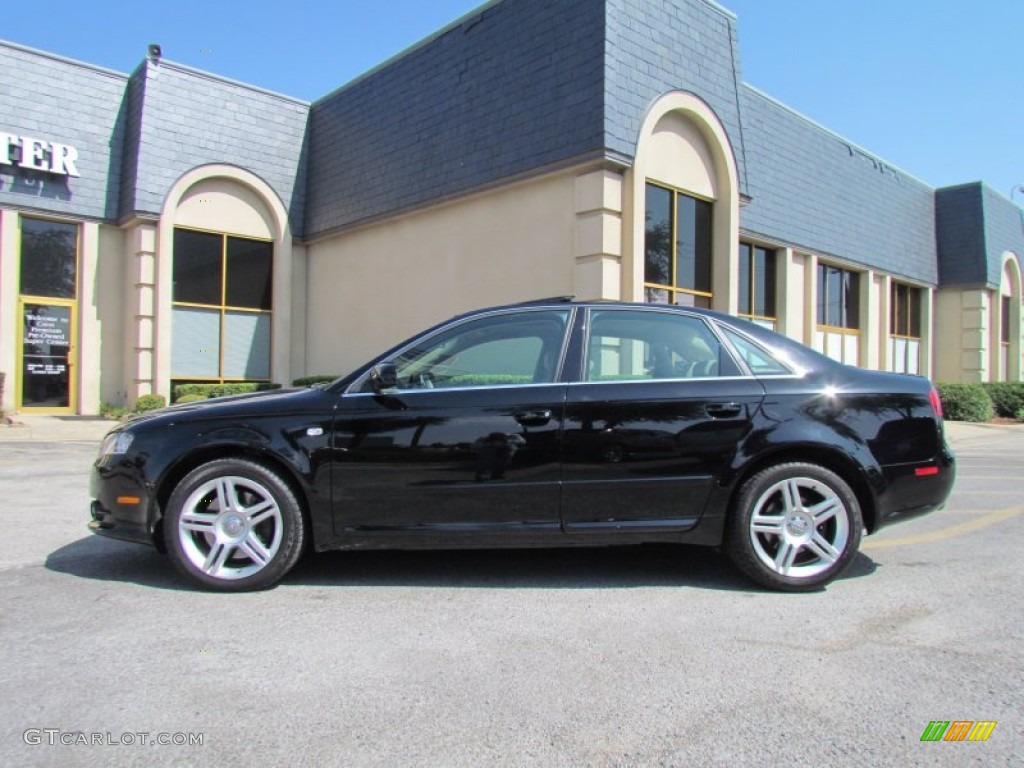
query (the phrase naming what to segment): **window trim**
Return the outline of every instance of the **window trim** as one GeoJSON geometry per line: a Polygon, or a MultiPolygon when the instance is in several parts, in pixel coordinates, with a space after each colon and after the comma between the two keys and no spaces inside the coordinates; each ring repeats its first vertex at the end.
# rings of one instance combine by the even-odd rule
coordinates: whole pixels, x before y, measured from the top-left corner
{"type": "Polygon", "coordinates": [[[1013,337],[1012,321],[1013,301],[1013,297],[1005,294],[1000,294],[1000,344],[1007,348],[1011,345],[1013,337]]]}
{"type": "MultiPolygon", "coordinates": [[[[862,272],[857,270],[826,261],[819,260],[817,264],[815,307],[815,313],[816,327],[821,330],[855,332],[859,334],[862,330],[862,319],[860,315],[860,305],[862,286],[862,272]],[[856,298],[856,314],[857,324],[852,326],[848,325],[837,326],[828,323],[828,309],[827,272],[825,272],[826,279],[822,280],[823,270],[836,269],[841,276],[846,275],[856,276],[857,281],[856,298]],[[824,322],[822,316],[822,310],[824,310],[824,322]]],[[[840,315],[850,315],[850,307],[841,298],[840,309],[840,315]]]]}
{"type": "MultiPolygon", "coordinates": [[[[918,299],[918,327],[921,328],[921,321],[920,312],[922,303],[921,298],[922,288],[902,281],[893,280],[891,283],[890,296],[890,300],[892,307],[890,314],[890,324],[892,314],[897,311],[896,302],[898,288],[904,287],[910,291],[917,291],[918,299]]],[[[910,331],[913,324],[911,323],[912,313],[912,303],[909,298],[908,294],[906,310],[906,317],[908,333],[902,334],[895,331],[891,326],[889,336],[893,338],[918,341],[923,340],[923,335],[913,335],[910,331]]]]}
{"type": "Polygon", "coordinates": [[[22,265],[24,246],[23,225],[25,220],[32,220],[73,226],[76,230],[75,239],[75,276],[74,295],[69,299],[63,299],[78,302],[80,295],[82,280],[82,270],[83,238],[82,226],[84,222],[80,220],[68,219],[47,215],[26,214],[18,212],[16,229],[17,241],[15,250],[17,255],[17,271],[14,283],[17,291],[16,296],[23,297],[53,299],[61,297],[47,296],[40,297],[36,294],[21,293],[22,277],[22,265]]]}
{"type": "MultiPolygon", "coordinates": [[[[749,277],[748,286],[751,309],[756,305],[756,282],[753,264],[757,249],[764,251],[766,255],[771,257],[772,271],[774,272],[775,294],[771,298],[776,315],[761,315],[750,313],[737,312],[736,316],[742,318],[755,321],[768,321],[777,326],[778,320],[778,298],[777,249],[746,240],[739,240],[740,252],[739,258],[743,259],[743,246],[750,248],[748,256],[749,262],[749,277]]],[[[744,286],[740,285],[738,289],[742,292],[744,286]]],[[[767,301],[767,287],[764,293],[767,301]]]]}
{"type": "MultiPolygon", "coordinates": [[[[644,234],[645,241],[644,254],[645,269],[642,287],[645,292],[648,288],[667,291],[671,300],[666,306],[688,307],[674,302],[675,294],[684,294],[708,299],[709,309],[714,297],[713,290],[707,291],[683,288],[673,284],[677,282],[677,267],[678,255],[676,248],[678,241],[678,210],[677,197],[681,195],[696,201],[707,203],[711,208],[711,233],[713,239],[714,223],[714,200],[673,187],[667,184],[649,179],[645,179],[645,192],[647,185],[671,192],[670,212],[672,224],[670,241],[672,246],[669,256],[670,279],[673,285],[650,282],[646,281],[646,228],[644,234]]],[[[708,255],[708,284],[713,287],[714,283],[714,247],[712,238],[708,255]]],[[[646,196],[644,213],[646,217],[646,196]]],[[[644,302],[652,304],[656,302],[644,302]]]]}
{"type": "MultiPolygon", "coordinates": [[[[273,326],[274,320],[273,283],[274,265],[277,258],[274,239],[244,235],[189,226],[173,225],[171,234],[173,243],[174,233],[179,230],[215,235],[221,238],[220,271],[220,303],[216,305],[173,300],[172,294],[171,309],[178,307],[219,311],[218,368],[220,375],[215,377],[171,374],[171,382],[198,382],[221,383],[256,382],[273,382],[274,339],[273,326]],[[227,245],[229,237],[257,242],[269,243],[271,248],[271,308],[267,309],[227,305],[227,245]],[[224,376],[225,348],[224,340],[225,336],[226,319],[228,312],[240,312],[270,316],[271,329],[268,353],[268,377],[253,378],[224,376]]],[[[174,262],[176,255],[172,251],[172,292],[174,262]]]]}

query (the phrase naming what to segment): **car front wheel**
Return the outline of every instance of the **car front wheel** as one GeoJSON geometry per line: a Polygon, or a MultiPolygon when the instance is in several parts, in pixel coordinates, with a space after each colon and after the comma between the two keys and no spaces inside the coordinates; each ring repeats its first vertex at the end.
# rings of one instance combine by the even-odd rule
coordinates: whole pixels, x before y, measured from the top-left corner
{"type": "Polygon", "coordinates": [[[759,584],[774,589],[786,591],[807,591],[820,588],[834,579],[849,565],[858,550],[863,526],[861,513],[857,498],[847,483],[834,472],[815,464],[792,462],[770,467],[754,475],[742,486],[730,520],[725,549],[738,568],[759,584]]]}
{"type": "Polygon", "coordinates": [[[276,583],[293,567],[302,551],[305,529],[298,501],[290,487],[275,473],[262,465],[242,459],[220,459],[201,465],[186,476],[172,492],[164,522],[164,533],[168,551],[180,572],[206,588],[221,591],[241,591],[263,589],[276,583]]]}

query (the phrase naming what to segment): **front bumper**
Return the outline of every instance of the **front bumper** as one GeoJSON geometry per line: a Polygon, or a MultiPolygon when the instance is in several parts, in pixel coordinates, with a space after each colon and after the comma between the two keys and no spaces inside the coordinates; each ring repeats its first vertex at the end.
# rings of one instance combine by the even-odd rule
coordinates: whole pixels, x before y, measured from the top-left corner
{"type": "Polygon", "coordinates": [[[90,490],[92,498],[88,527],[92,532],[102,536],[152,545],[160,547],[160,539],[157,530],[159,520],[158,507],[149,489],[130,473],[116,466],[105,465],[99,461],[93,468],[90,480],[90,490]]]}

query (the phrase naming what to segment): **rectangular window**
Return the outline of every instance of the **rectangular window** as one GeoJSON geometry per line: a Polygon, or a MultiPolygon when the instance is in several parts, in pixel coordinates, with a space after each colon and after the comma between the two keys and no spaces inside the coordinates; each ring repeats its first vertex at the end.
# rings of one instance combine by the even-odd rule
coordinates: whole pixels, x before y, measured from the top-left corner
{"type": "Polygon", "coordinates": [[[818,324],[843,329],[859,330],[859,273],[854,272],[830,265],[821,263],[818,266],[818,324]]]}
{"type": "Polygon", "coordinates": [[[815,333],[814,346],[817,350],[840,362],[851,365],[859,365],[859,273],[819,262],[817,276],[818,287],[817,302],[817,316],[818,326],[815,333]]]}
{"type": "Polygon", "coordinates": [[[74,224],[22,217],[21,224],[20,291],[22,295],[67,299],[75,299],[77,292],[77,242],[78,226],[74,224]]]}
{"type": "Polygon", "coordinates": [[[776,328],[776,251],[741,242],[739,252],[739,315],[772,329],[776,328]]]}
{"type": "Polygon", "coordinates": [[[644,280],[646,300],[650,302],[709,307],[711,302],[712,203],[648,182],[645,197],[645,273],[644,280]]]}
{"type": "Polygon", "coordinates": [[[174,232],[172,287],[173,309],[172,376],[176,381],[191,380],[222,382],[234,380],[268,380],[270,376],[273,247],[271,242],[215,233],[176,228],[174,232]]]}
{"type": "Polygon", "coordinates": [[[921,335],[921,289],[893,280],[890,291],[890,325],[889,352],[890,370],[897,372],[917,374],[920,369],[921,335]]]}
{"type": "Polygon", "coordinates": [[[1001,342],[1008,345],[1011,341],[1011,297],[1007,296],[1001,296],[1001,342]]]}

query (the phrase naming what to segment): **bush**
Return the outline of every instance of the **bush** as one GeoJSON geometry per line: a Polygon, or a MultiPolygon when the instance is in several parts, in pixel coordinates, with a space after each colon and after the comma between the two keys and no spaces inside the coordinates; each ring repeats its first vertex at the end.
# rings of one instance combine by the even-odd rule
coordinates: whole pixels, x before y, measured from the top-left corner
{"type": "Polygon", "coordinates": [[[110,403],[104,402],[101,403],[99,411],[101,416],[106,419],[115,420],[121,420],[129,413],[129,409],[127,407],[114,405],[110,403]]]}
{"type": "Polygon", "coordinates": [[[973,383],[947,383],[938,382],[936,386],[941,400],[945,419],[958,421],[977,422],[984,422],[993,418],[994,412],[992,401],[987,391],[981,384],[973,383]]]}
{"type": "Polygon", "coordinates": [[[138,413],[143,413],[164,407],[166,404],[166,400],[164,396],[159,394],[149,394],[140,396],[136,402],[134,411],[138,413]]]}
{"type": "Polygon", "coordinates": [[[325,383],[333,381],[339,377],[335,375],[314,375],[297,378],[291,382],[293,386],[300,387],[308,387],[318,383],[325,383]]]}
{"type": "Polygon", "coordinates": [[[206,384],[198,383],[175,385],[172,393],[175,404],[181,402],[181,398],[187,395],[197,394],[208,398],[272,390],[280,388],[280,385],[266,382],[237,382],[233,383],[212,383],[206,384]]]}
{"type": "Polygon", "coordinates": [[[192,394],[186,394],[180,397],[176,400],[176,404],[183,404],[202,401],[208,399],[209,399],[206,395],[196,393],[192,394]]]}
{"type": "Polygon", "coordinates": [[[982,385],[990,396],[997,416],[1015,418],[1019,411],[1024,408],[1024,382],[991,382],[982,385]]]}
{"type": "Polygon", "coordinates": [[[1015,416],[1016,420],[1020,422],[1024,422],[1024,407],[1016,412],[1015,416]]]}

